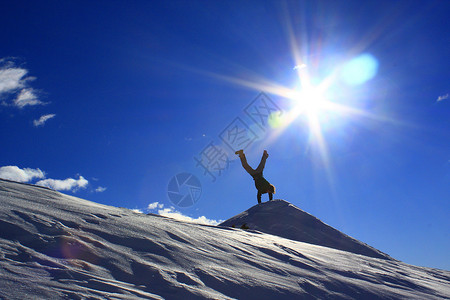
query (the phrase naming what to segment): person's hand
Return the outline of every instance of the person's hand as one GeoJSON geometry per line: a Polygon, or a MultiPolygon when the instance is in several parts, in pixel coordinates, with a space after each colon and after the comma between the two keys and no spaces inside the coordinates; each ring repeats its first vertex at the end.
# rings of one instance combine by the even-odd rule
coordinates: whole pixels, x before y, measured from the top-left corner
{"type": "Polygon", "coordinates": [[[265,149],[263,154],[266,158],[270,155],[267,153],[267,150],[266,151],[265,149]]]}

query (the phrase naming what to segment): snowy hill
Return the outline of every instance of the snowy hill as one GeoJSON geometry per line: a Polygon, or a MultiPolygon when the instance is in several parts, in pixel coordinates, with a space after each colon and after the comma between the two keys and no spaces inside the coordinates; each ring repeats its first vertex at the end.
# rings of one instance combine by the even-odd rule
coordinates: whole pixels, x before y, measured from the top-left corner
{"type": "MultiPolygon", "coordinates": [[[[209,226],[181,222],[155,215],[138,214],[126,209],[102,205],[66,195],[44,188],[0,180],[0,299],[254,299],[450,299],[450,272],[441,270],[413,266],[385,257],[377,258],[298,241],[253,230],[249,231],[221,226],[209,226]]],[[[285,201],[277,201],[271,204],[286,206],[285,201]]],[[[284,210],[280,210],[278,221],[282,219],[284,210]]],[[[252,210],[248,210],[246,215],[252,219],[252,210]]],[[[307,233],[315,235],[312,226],[307,233]]]]}
{"type": "Polygon", "coordinates": [[[351,252],[376,258],[390,258],[388,255],[344,234],[291,204],[283,200],[274,200],[257,205],[242,213],[220,224],[222,226],[230,226],[239,228],[243,227],[283,237],[294,240],[351,252]]]}

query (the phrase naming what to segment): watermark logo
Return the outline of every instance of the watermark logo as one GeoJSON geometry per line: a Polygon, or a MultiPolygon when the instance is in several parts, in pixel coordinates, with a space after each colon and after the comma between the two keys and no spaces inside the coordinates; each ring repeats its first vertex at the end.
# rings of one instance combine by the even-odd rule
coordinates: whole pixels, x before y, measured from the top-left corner
{"type": "Polygon", "coordinates": [[[254,100],[247,105],[243,111],[244,113],[237,117],[230,123],[224,129],[218,136],[223,147],[211,141],[194,159],[197,167],[203,169],[203,175],[208,176],[215,182],[217,178],[222,175],[224,171],[228,169],[231,161],[230,156],[234,155],[235,151],[240,150],[245,150],[251,147],[255,142],[264,138],[267,134],[272,124],[275,123],[275,119],[280,117],[283,113],[282,109],[264,93],[262,91],[254,100]]]}
{"type": "MultiPolygon", "coordinates": [[[[204,175],[210,178],[214,182],[229,168],[235,156],[235,151],[242,149],[247,150],[257,141],[264,139],[267,135],[271,128],[275,128],[276,122],[283,114],[282,109],[272,100],[265,93],[261,92],[257,97],[244,108],[241,114],[235,117],[218,135],[218,140],[211,140],[194,158],[196,168],[200,168],[204,175]]],[[[168,187],[168,196],[170,200],[174,205],[182,208],[192,206],[198,201],[201,195],[202,189],[200,182],[195,176],[189,173],[181,173],[171,178],[168,187]]]]}
{"type": "Polygon", "coordinates": [[[208,175],[211,176],[213,183],[216,179],[216,175],[220,176],[224,170],[228,169],[230,162],[229,156],[225,149],[217,145],[215,145],[212,141],[193,159],[197,162],[196,167],[200,167],[204,170],[204,175],[208,175]]]}
{"type": "Polygon", "coordinates": [[[260,93],[244,110],[245,114],[255,123],[256,123],[264,133],[268,128],[270,121],[274,114],[281,115],[282,111],[279,106],[277,106],[275,102],[270,99],[265,93],[260,93]]]}
{"type": "Polygon", "coordinates": [[[237,117],[225,128],[219,136],[222,141],[234,152],[240,149],[244,149],[248,148],[251,144],[259,138],[259,137],[241,118],[237,117]]]}
{"type": "Polygon", "coordinates": [[[173,177],[172,177],[168,184],[167,194],[171,202],[175,205],[179,207],[189,207],[195,204],[199,199],[201,195],[202,191],[202,187],[200,182],[197,177],[189,173],[180,173],[173,177]]]}

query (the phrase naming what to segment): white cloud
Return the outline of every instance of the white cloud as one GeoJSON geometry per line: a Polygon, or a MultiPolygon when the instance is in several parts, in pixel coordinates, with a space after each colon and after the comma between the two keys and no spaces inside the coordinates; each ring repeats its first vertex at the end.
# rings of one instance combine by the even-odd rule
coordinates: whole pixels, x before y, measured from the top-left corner
{"type": "MultiPolygon", "coordinates": [[[[5,59],[0,59],[0,97],[10,94],[16,96],[12,104],[17,107],[22,108],[26,106],[41,105],[46,104],[39,100],[34,89],[29,86],[28,82],[33,80],[36,78],[29,76],[25,76],[28,74],[28,70],[20,67],[16,67],[13,60],[4,58],[5,59]]],[[[8,95],[2,101],[2,105],[11,105],[8,100],[8,95]]]]}
{"type": "Polygon", "coordinates": [[[154,209],[158,208],[162,209],[164,206],[165,205],[158,203],[160,202],[152,202],[154,203],[150,203],[147,208],[150,210],[154,210],[154,209]]]}
{"type": "Polygon", "coordinates": [[[45,178],[45,173],[39,169],[35,169],[27,168],[22,169],[16,166],[2,166],[4,167],[0,167],[0,178],[17,181],[20,182],[28,182],[35,178],[45,178]]]}
{"type": "Polygon", "coordinates": [[[142,210],[138,209],[132,209],[133,212],[143,214],[144,212],[142,210]]]}
{"type": "Polygon", "coordinates": [[[195,223],[209,225],[217,225],[221,223],[221,222],[214,220],[209,219],[204,216],[201,216],[197,218],[193,218],[185,215],[177,211],[172,207],[168,208],[165,208],[157,211],[159,215],[175,219],[181,221],[195,223]]]}
{"type": "Polygon", "coordinates": [[[17,97],[14,101],[14,105],[20,108],[22,108],[28,105],[32,106],[36,105],[40,105],[45,104],[39,100],[35,94],[34,90],[31,88],[25,88],[27,89],[22,89],[18,96],[17,97]]]}
{"type": "Polygon", "coordinates": [[[47,120],[48,120],[56,116],[56,114],[48,114],[46,115],[42,115],[38,120],[34,120],[33,122],[34,126],[38,127],[39,126],[43,126],[47,120]]]}
{"type": "Polygon", "coordinates": [[[444,95],[438,97],[437,102],[448,99],[450,96],[448,93],[444,95]]]}
{"type": "Polygon", "coordinates": [[[0,68],[0,95],[3,93],[13,92],[24,87],[26,80],[22,78],[29,72],[27,70],[20,68],[15,68],[8,67],[4,68],[0,68]]]}
{"type": "Polygon", "coordinates": [[[102,187],[100,186],[96,188],[95,191],[96,192],[103,192],[107,190],[107,188],[106,187],[102,187]]]}
{"type": "Polygon", "coordinates": [[[159,203],[160,202],[155,202],[148,205],[148,209],[153,210],[158,209],[158,213],[159,215],[167,217],[181,221],[208,225],[217,225],[221,223],[223,221],[218,221],[206,218],[205,216],[201,216],[197,218],[193,218],[185,215],[180,212],[176,211],[174,207],[166,208],[164,208],[164,205],[159,203]]]}
{"type": "Polygon", "coordinates": [[[86,188],[89,182],[82,176],[78,176],[80,177],[78,179],[68,178],[64,180],[48,179],[41,180],[36,183],[36,185],[38,185],[51,188],[55,190],[62,191],[66,191],[70,190],[72,191],[76,191],[81,188],[86,188]]]}
{"type": "Polygon", "coordinates": [[[292,69],[296,70],[301,69],[308,67],[304,64],[299,64],[301,65],[297,65],[292,69]]]}
{"type": "MultiPolygon", "coordinates": [[[[51,188],[55,190],[62,191],[66,191],[70,190],[74,192],[82,188],[86,188],[89,183],[83,176],[78,176],[78,179],[69,178],[62,180],[46,178],[46,173],[38,168],[39,169],[25,168],[22,169],[16,166],[4,166],[0,168],[0,178],[25,183],[29,183],[35,179],[42,179],[33,184],[51,188]]],[[[107,188],[99,186],[96,190],[96,192],[103,192],[107,188]]]]}

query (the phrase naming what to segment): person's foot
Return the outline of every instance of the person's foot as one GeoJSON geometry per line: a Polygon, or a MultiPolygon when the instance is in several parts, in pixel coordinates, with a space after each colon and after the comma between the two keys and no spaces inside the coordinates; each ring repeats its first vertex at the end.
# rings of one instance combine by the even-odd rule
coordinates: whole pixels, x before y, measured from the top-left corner
{"type": "Polygon", "coordinates": [[[243,155],[243,149],[236,151],[235,154],[240,156],[243,155]]]}

